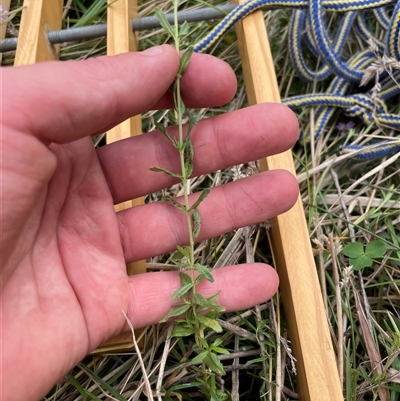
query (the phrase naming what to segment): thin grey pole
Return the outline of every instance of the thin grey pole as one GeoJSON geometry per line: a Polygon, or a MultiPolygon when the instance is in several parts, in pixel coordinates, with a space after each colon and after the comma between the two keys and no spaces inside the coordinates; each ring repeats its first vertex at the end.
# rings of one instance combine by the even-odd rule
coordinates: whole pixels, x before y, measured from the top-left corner
{"type": "MultiPolygon", "coordinates": [[[[48,39],[51,44],[57,44],[105,37],[107,33],[107,24],[98,24],[89,26],[53,31],[48,32],[48,39]]],[[[236,7],[234,4],[228,3],[218,7],[218,9],[210,7],[187,11],[182,11],[178,13],[178,21],[181,25],[184,21],[193,22],[205,21],[222,18],[236,7]]],[[[131,21],[133,31],[149,30],[161,27],[158,19],[153,15],[148,17],[136,18],[131,21]]],[[[0,41],[0,53],[16,50],[18,38],[8,38],[0,41]]],[[[170,13],[165,15],[171,24],[175,21],[173,13],[170,13]]]]}

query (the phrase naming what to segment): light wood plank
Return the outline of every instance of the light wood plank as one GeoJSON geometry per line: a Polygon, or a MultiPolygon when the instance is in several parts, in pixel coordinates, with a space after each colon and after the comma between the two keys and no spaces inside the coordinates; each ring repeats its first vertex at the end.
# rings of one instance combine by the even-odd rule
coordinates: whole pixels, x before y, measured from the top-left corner
{"type": "MultiPolygon", "coordinates": [[[[7,23],[5,23],[0,25],[0,40],[5,38],[7,29],[7,23]]],[[[0,0],[0,4],[5,11],[9,11],[10,7],[10,4],[11,0],[0,0]]],[[[2,57],[2,53],[0,53],[0,63],[1,65],[2,57]]]]}
{"type": "MultiPolygon", "coordinates": [[[[280,289],[294,354],[297,360],[298,380],[298,389],[301,400],[318,401],[338,401],[343,399],[334,353],[317,274],[301,199],[299,197],[296,204],[290,211],[272,219],[270,237],[275,265],[280,277],[280,289]]],[[[245,80],[249,102],[255,104],[266,102],[281,102],[273,61],[267,36],[262,12],[258,11],[245,18],[238,26],[237,30],[245,80]]],[[[260,160],[261,170],[285,169],[295,174],[295,170],[291,151],[260,160]]]]}
{"type": "Polygon", "coordinates": [[[44,61],[58,59],[59,55],[59,45],[54,46],[49,43],[47,37],[47,32],[61,29],[63,0],[25,0],[24,3],[25,8],[22,12],[21,23],[14,65],[26,65],[44,61]]]}
{"type": "MultiPolygon", "coordinates": [[[[113,0],[108,0],[109,4],[107,18],[107,54],[111,56],[132,51],[137,51],[137,36],[132,32],[131,25],[131,20],[137,17],[137,5],[136,0],[120,0],[116,2],[113,0]]],[[[141,116],[139,115],[128,119],[112,129],[107,134],[107,143],[111,143],[118,140],[141,134],[142,130],[141,121],[141,116]]],[[[130,275],[146,272],[146,261],[142,260],[128,264],[127,269],[130,275]]],[[[144,200],[143,197],[128,201],[116,206],[117,211],[143,204],[144,200]]]]}
{"type": "MultiPolygon", "coordinates": [[[[137,17],[137,4],[136,0],[108,0],[107,27],[107,55],[110,56],[138,50],[138,37],[133,32],[131,28],[131,20],[137,17]]],[[[123,139],[142,134],[142,125],[141,116],[139,115],[128,119],[112,129],[107,134],[107,143],[111,143],[123,139]]],[[[101,345],[94,353],[120,352],[130,350],[134,347],[131,333],[123,333],[101,345]]],[[[140,260],[127,264],[127,273],[130,275],[142,273],[146,272],[146,260],[140,260]]],[[[141,197],[139,198],[127,201],[115,206],[115,210],[117,211],[143,204],[145,199],[141,197]]],[[[142,331],[135,331],[137,337],[139,337],[142,331]]]]}

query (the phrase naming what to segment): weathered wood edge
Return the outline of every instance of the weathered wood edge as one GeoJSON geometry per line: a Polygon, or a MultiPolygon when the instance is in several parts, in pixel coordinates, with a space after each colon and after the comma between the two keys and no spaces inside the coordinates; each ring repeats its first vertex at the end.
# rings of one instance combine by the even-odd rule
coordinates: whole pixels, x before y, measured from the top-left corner
{"type": "Polygon", "coordinates": [[[51,45],[47,38],[47,33],[52,30],[57,30],[61,29],[63,0],[25,0],[21,18],[18,41],[14,63],[15,66],[27,65],[49,60],[56,60],[59,56],[59,45],[55,46],[51,45]]]}
{"type": "MultiPolygon", "coordinates": [[[[109,56],[136,51],[138,50],[138,39],[137,35],[133,33],[130,23],[132,19],[137,17],[137,0],[108,0],[109,6],[107,10],[107,55],[109,56]]],[[[129,118],[107,132],[107,143],[110,143],[138,135],[142,134],[142,117],[140,115],[129,118]]],[[[132,334],[130,333],[123,333],[107,341],[91,353],[94,354],[128,351],[134,347],[132,340],[132,334]]],[[[140,260],[127,264],[126,268],[129,275],[137,274],[146,272],[146,260],[140,260]]],[[[130,200],[115,206],[115,212],[144,204],[144,197],[130,200]]],[[[136,337],[139,337],[142,331],[136,332],[136,337]]]]}
{"type": "MultiPolygon", "coordinates": [[[[298,391],[301,400],[320,401],[338,401],[343,399],[335,357],[324,307],[301,199],[299,197],[294,207],[289,211],[271,220],[270,238],[274,261],[281,282],[280,289],[294,355],[297,360],[298,382],[298,391]]],[[[265,102],[280,102],[279,90],[262,11],[257,11],[244,19],[237,27],[238,38],[247,93],[250,105],[265,102]]],[[[260,161],[261,170],[284,169],[296,174],[291,151],[269,157],[260,161]]]]}
{"type": "MultiPolygon", "coordinates": [[[[108,0],[109,4],[107,18],[107,55],[110,56],[130,52],[137,51],[138,47],[137,42],[137,37],[131,29],[130,20],[137,17],[137,4],[136,0],[120,0],[116,3],[115,0],[108,0]]],[[[142,134],[142,123],[141,116],[137,115],[130,118],[121,123],[117,126],[108,131],[106,138],[108,143],[142,134]]],[[[146,272],[146,261],[142,260],[127,264],[127,270],[129,275],[146,272]]],[[[141,197],[120,204],[115,207],[117,211],[143,204],[145,199],[141,197]]]]}
{"type": "MultiPolygon", "coordinates": [[[[137,0],[120,0],[116,2],[113,0],[108,0],[109,6],[107,12],[107,55],[111,56],[138,50],[138,40],[137,35],[133,33],[130,25],[130,21],[137,16],[137,0]]],[[[141,116],[137,115],[126,120],[117,126],[108,131],[106,137],[107,143],[111,143],[123,139],[142,134],[142,125],[141,116]]],[[[131,351],[134,346],[131,333],[121,333],[121,334],[109,340],[93,352],[94,354],[116,352],[131,351]]],[[[146,260],[140,260],[127,264],[127,273],[130,275],[142,273],[146,272],[146,260]]],[[[127,201],[115,206],[116,212],[139,205],[144,204],[144,197],[127,201]]],[[[140,333],[136,333],[137,338],[140,333]]]]}
{"type": "MultiPolygon", "coordinates": [[[[2,23],[4,24],[0,24],[0,40],[4,39],[6,35],[7,29],[7,23],[2,23]]],[[[11,0],[0,0],[0,4],[3,8],[3,10],[9,11],[10,7],[11,0]]],[[[1,66],[2,57],[2,53],[0,53],[0,64],[1,66]]]]}

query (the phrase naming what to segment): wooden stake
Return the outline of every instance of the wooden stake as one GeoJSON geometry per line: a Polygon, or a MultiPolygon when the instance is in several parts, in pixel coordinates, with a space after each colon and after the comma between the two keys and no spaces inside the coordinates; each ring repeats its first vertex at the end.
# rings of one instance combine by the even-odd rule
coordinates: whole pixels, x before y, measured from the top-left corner
{"type": "MultiPolygon", "coordinates": [[[[111,56],[132,51],[137,51],[137,37],[133,32],[131,26],[131,20],[137,16],[137,5],[136,0],[108,0],[107,29],[107,55],[111,56]]],[[[112,129],[107,134],[107,143],[109,143],[141,134],[142,132],[141,116],[139,115],[128,119],[112,129]]],[[[100,346],[94,353],[99,353],[132,350],[134,346],[131,333],[122,333],[122,334],[108,341],[100,346]]],[[[127,273],[130,275],[146,272],[146,260],[141,260],[127,264],[127,273]]],[[[141,198],[127,201],[115,206],[115,210],[117,211],[143,204],[144,200],[142,196],[141,198]]],[[[138,338],[140,332],[135,334],[138,338]]]]}
{"type": "MultiPolygon", "coordinates": [[[[275,266],[280,276],[282,300],[288,324],[289,333],[297,363],[299,396],[301,400],[312,401],[336,401],[343,400],[334,352],[322,298],[301,199],[299,198],[291,210],[271,220],[270,238],[275,266]]],[[[244,19],[237,27],[243,70],[249,102],[255,104],[266,102],[280,102],[279,91],[262,11],[257,11],[244,19]]],[[[285,169],[296,175],[291,151],[260,160],[261,170],[285,169]]]]}
{"type": "Polygon", "coordinates": [[[52,30],[61,30],[63,0],[25,0],[22,15],[14,66],[26,65],[44,61],[58,59],[59,55],[59,45],[54,46],[50,44],[47,38],[47,33],[52,30]]]}
{"type": "MultiPolygon", "coordinates": [[[[4,39],[6,35],[7,25],[7,24],[3,23],[5,24],[0,24],[0,40],[4,39]]],[[[9,11],[10,7],[10,4],[11,0],[0,0],[0,4],[5,11],[9,11]]],[[[0,53],[0,64],[1,66],[2,57],[2,53],[0,53]]]]}
{"type": "MultiPolygon", "coordinates": [[[[108,0],[109,4],[107,18],[107,54],[110,56],[137,50],[137,39],[133,33],[131,26],[131,19],[137,17],[137,7],[136,0],[108,0]]],[[[138,135],[142,133],[141,116],[139,115],[128,119],[112,129],[107,134],[107,143],[111,143],[118,140],[138,135]]],[[[142,260],[128,264],[127,269],[129,275],[146,272],[146,261],[142,260]]],[[[143,197],[128,201],[116,206],[117,211],[143,204],[144,200],[143,197]]]]}

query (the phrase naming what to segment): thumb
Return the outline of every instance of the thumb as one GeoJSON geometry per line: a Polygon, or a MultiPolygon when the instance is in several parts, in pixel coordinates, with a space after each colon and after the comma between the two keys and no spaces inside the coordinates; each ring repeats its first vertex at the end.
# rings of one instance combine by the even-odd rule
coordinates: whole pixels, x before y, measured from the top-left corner
{"type": "Polygon", "coordinates": [[[89,135],[100,133],[134,115],[139,114],[154,105],[167,90],[173,81],[178,68],[179,60],[177,53],[172,47],[165,45],[152,48],[140,53],[129,53],[111,57],[106,56],[82,61],[60,62],[50,62],[28,66],[2,69],[2,80],[3,116],[2,123],[18,131],[31,134],[46,142],[67,143],[89,135]]]}

